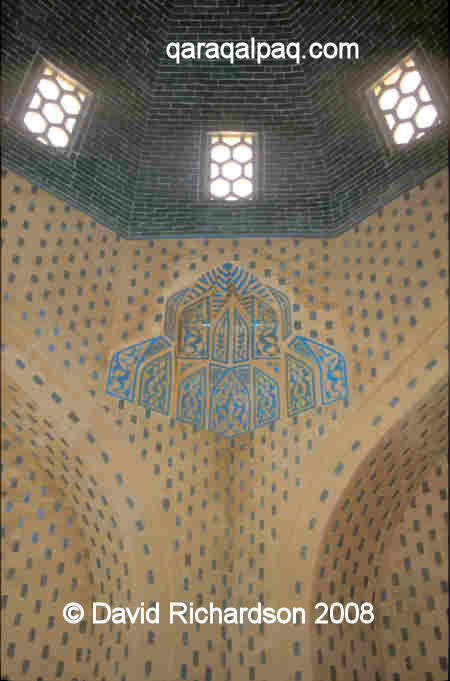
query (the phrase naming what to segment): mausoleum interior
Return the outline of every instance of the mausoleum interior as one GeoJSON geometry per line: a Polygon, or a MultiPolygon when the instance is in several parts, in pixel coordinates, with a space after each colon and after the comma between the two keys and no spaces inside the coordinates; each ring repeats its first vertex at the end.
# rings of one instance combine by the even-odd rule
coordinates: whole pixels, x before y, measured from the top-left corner
{"type": "Polygon", "coordinates": [[[448,673],[448,211],[447,6],[438,0],[385,2],[262,0],[112,0],[69,3],[59,0],[3,1],[2,33],[2,597],[2,681],[447,681],[448,673]],[[247,609],[242,621],[169,619],[173,602],[195,609],[247,609]],[[280,52],[231,60],[223,44],[277,44],[280,52]],[[157,609],[160,621],[107,619],[107,613],[157,609]],[[274,623],[247,618],[251,608],[268,608],[284,613],[274,623]],[[85,616],[77,623],[62,613],[70,602],[82,607],[85,616]],[[217,45],[221,54],[188,52],[199,43],[217,45]],[[305,620],[282,621],[295,608],[304,608],[305,620]],[[334,46],[350,43],[359,48],[336,56],[334,46]],[[302,58],[290,58],[285,48],[299,43],[302,58]]]}

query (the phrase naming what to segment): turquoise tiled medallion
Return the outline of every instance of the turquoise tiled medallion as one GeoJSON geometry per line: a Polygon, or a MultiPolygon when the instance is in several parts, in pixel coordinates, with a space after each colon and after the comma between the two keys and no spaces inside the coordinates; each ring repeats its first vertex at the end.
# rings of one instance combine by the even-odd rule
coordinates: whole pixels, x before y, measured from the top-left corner
{"type": "Polygon", "coordinates": [[[330,404],[347,398],[348,390],[345,357],[334,348],[301,336],[292,337],[292,314],[290,301],[284,293],[261,284],[256,276],[233,264],[226,263],[201,276],[195,285],[173,294],[167,302],[162,336],[154,337],[115,352],[110,362],[105,391],[118,399],[137,403],[145,408],[227,437],[233,437],[273,423],[283,417],[294,417],[317,406],[330,404]]]}

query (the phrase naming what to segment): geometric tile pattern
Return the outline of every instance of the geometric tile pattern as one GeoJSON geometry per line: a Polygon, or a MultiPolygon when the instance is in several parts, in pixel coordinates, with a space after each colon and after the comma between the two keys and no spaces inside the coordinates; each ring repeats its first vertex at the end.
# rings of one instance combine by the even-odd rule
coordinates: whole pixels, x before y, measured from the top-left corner
{"type": "Polygon", "coordinates": [[[140,387],[139,404],[162,414],[168,415],[170,406],[170,393],[172,365],[172,358],[170,352],[145,364],[142,370],[140,382],[140,387]]]}
{"type": "Polygon", "coordinates": [[[255,427],[260,427],[277,421],[280,417],[280,391],[278,382],[266,373],[255,367],[254,370],[254,408],[255,412],[254,419],[255,427]]]}
{"type": "Polygon", "coordinates": [[[139,405],[169,416],[172,393],[178,420],[230,438],[276,422],[284,415],[295,416],[316,406],[316,382],[320,405],[328,405],[338,400],[347,400],[348,389],[344,356],[333,348],[300,336],[294,337],[287,346],[291,352],[281,364],[281,373],[275,370],[274,360],[282,359],[285,343],[291,332],[291,306],[285,294],[272,288],[262,286],[256,277],[229,263],[203,275],[194,286],[174,294],[168,299],[164,329],[174,343],[161,336],[121,349],[112,356],[106,382],[106,393],[130,401],[134,401],[136,383],[140,374],[139,405]],[[146,358],[156,356],[149,363],[146,358]]]}
{"type": "Polygon", "coordinates": [[[347,396],[347,383],[345,361],[341,353],[330,347],[325,346],[315,341],[296,336],[289,344],[288,348],[304,358],[310,358],[316,363],[319,368],[320,376],[321,399],[323,404],[330,404],[339,399],[345,399],[347,396]]]}
{"type": "Polygon", "coordinates": [[[182,422],[189,423],[195,426],[204,427],[205,425],[206,393],[205,389],[206,385],[206,370],[204,367],[193,372],[182,380],[178,389],[177,404],[177,419],[182,422]]]}
{"type": "Polygon", "coordinates": [[[290,354],[286,354],[287,411],[289,416],[293,416],[301,412],[313,408],[316,404],[314,382],[314,373],[311,367],[300,359],[297,359],[290,354]]]}
{"type": "Polygon", "coordinates": [[[250,428],[251,409],[250,398],[250,365],[242,365],[238,367],[228,368],[216,365],[211,365],[211,385],[209,419],[209,430],[225,436],[233,436],[248,432],[250,428]]]}
{"type": "Polygon", "coordinates": [[[140,367],[144,364],[146,359],[156,354],[169,347],[169,343],[164,338],[160,337],[151,339],[123,349],[115,353],[110,364],[107,379],[107,393],[128,401],[134,401],[137,373],[140,367]]]}

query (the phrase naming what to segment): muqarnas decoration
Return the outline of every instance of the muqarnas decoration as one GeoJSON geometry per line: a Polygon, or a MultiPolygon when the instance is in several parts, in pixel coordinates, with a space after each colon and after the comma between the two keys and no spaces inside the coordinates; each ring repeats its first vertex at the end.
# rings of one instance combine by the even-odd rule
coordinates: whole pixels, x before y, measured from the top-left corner
{"type": "Polygon", "coordinates": [[[284,293],[261,284],[255,276],[232,264],[227,263],[203,275],[194,286],[182,290],[170,296],[166,306],[163,335],[119,350],[112,357],[107,375],[106,392],[119,399],[138,404],[148,410],[175,417],[178,421],[228,437],[234,437],[272,424],[285,416],[297,418],[303,412],[347,398],[348,390],[345,359],[341,353],[331,347],[301,336],[292,337],[292,314],[290,302],[284,293]]]}

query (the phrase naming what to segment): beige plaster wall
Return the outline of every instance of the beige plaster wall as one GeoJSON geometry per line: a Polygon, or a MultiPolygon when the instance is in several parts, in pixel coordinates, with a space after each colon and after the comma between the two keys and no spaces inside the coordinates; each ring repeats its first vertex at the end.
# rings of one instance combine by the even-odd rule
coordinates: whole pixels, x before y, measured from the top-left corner
{"type": "MultiPolygon", "coordinates": [[[[335,602],[360,604],[365,601],[374,604],[375,619],[372,624],[316,625],[314,638],[315,678],[343,681],[350,675],[366,680],[395,679],[397,673],[401,679],[440,679],[443,675],[438,658],[446,656],[446,633],[437,644],[439,655],[435,643],[419,655],[419,637],[423,636],[433,642],[432,626],[426,634],[411,626],[407,644],[400,644],[405,614],[413,607],[429,620],[439,623],[446,632],[444,605],[438,602],[433,612],[426,616],[426,598],[419,595],[415,603],[407,598],[407,584],[419,584],[420,573],[411,578],[409,567],[402,592],[397,588],[398,576],[393,579],[394,565],[401,571],[405,558],[405,549],[399,550],[401,534],[412,543],[411,508],[425,499],[419,490],[428,487],[428,481],[437,469],[442,470],[448,438],[447,430],[448,412],[448,387],[446,380],[436,386],[405,415],[377,444],[355,473],[330,520],[315,569],[314,599],[330,605],[335,602]],[[394,586],[388,588],[387,583],[392,577],[394,586]],[[390,647],[395,639],[399,650],[390,647]]],[[[440,490],[435,490],[435,512],[439,518],[439,535],[435,538],[443,552],[442,570],[447,559],[444,541],[449,532],[445,523],[446,499],[439,496],[440,490]]],[[[439,571],[434,569],[429,555],[423,559],[439,583],[439,571]]]]}
{"type": "MultiPolygon", "coordinates": [[[[423,476],[420,447],[434,460],[445,445],[435,411],[447,373],[447,220],[447,171],[443,171],[340,237],[331,241],[282,239],[230,239],[127,242],[10,172],[2,184],[3,289],[2,374],[5,393],[5,470],[32,493],[30,522],[18,527],[20,505],[7,484],[2,502],[16,501],[4,532],[6,547],[6,593],[4,647],[16,644],[14,655],[5,656],[5,672],[15,681],[57,678],[186,681],[270,681],[279,677],[291,681],[358,679],[391,678],[396,671],[378,652],[381,638],[375,630],[351,652],[352,630],[341,635],[326,629],[320,641],[312,620],[311,607],[330,582],[320,576],[320,566],[334,570],[322,558],[332,519],[340,512],[358,472],[380,456],[389,433],[398,433],[391,460],[402,456],[404,437],[410,438],[414,453],[407,472],[413,475],[398,488],[407,506],[423,476]],[[250,435],[225,440],[131,405],[122,405],[104,392],[106,370],[113,351],[161,333],[166,297],[223,262],[234,262],[290,296],[296,332],[334,346],[346,356],[349,381],[349,401],[306,413],[296,424],[286,419],[250,435]],[[259,599],[273,607],[303,605],[309,614],[306,626],[282,625],[170,625],[164,615],[159,625],[88,625],[86,634],[65,623],[60,612],[69,593],[72,600],[104,600],[121,606],[160,601],[164,613],[169,601],[254,606],[259,599]],[[37,547],[28,539],[37,528],[38,495],[33,490],[47,479],[51,501],[64,496],[60,541],[70,539],[74,554],[65,563],[58,600],[49,605],[38,582],[44,570],[46,540],[37,547]],[[39,639],[21,646],[28,629],[13,623],[18,611],[40,625],[39,639]],[[414,423],[402,432],[401,425],[425,403],[430,422],[419,434],[414,423]],[[28,577],[24,564],[29,553],[35,557],[27,603],[20,600],[20,587],[28,577]],[[74,642],[63,650],[60,638],[65,630],[74,642]],[[72,579],[78,576],[85,587],[71,591],[72,579]],[[43,601],[41,613],[31,614],[37,598],[43,601]],[[373,660],[369,653],[372,638],[379,646],[373,660]],[[318,663],[317,650],[326,650],[326,663],[318,663]],[[82,553],[85,569],[73,561],[77,552],[82,553]],[[63,531],[68,517],[74,518],[69,535],[63,531]],[[14,541],[22,541],[23,553],[12,551],[14,541]],[[50,658],[42,658],[42,645],[50,645],[50,658]],[[323,642],[334,635],[336,652],[323,642]],[[347,650],[347,667],[343,669],[341,653],[347,650]],[[47,628],[49,616],[55,616],[55,627],[47,628]],[[19,450],[24,463],[15,463],[19,450]]],[[[400,508],[379,521],[386,545],[402,516],[400,508]]],[[[359,584],[366,574],[361,565],[354,579],[360,599],[369,600],[373,591],[359,584]]],[[[360,519],[360,536],[369,546],[375,529],[360,519]]],[[[62,560],[56,544],[51,544],[55,566],[62,560]]],[[[403,668],[399,681],[409,678],[403,668]]]]}
{"type": "Polygon", "coordinates": [[[444,454],[430,466],[390,540],[383,563],[380,578],[380,597],[378,605],[379,621],[378,627],[380,646],[388,679],[397,677],[413,681],[419,676],[427,681],[448,677],[448,552],[442,540],[448,536],[448,459],[444,454]]]}

